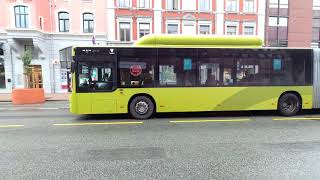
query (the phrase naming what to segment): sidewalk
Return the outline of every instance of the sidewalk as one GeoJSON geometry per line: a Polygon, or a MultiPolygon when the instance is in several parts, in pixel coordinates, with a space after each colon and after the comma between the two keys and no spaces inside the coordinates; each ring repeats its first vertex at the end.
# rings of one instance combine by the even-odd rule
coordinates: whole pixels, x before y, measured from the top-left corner
{"type": "MultiPolygon", "coordinates": [[[[68,101],[69,99],[70,93],[59,93],[55,94],[45,94],[46,101],[68,101]]],[[[0,102],[11,102],[11,94],[3,93],[1,94],[0,95],[0,102]]]]}

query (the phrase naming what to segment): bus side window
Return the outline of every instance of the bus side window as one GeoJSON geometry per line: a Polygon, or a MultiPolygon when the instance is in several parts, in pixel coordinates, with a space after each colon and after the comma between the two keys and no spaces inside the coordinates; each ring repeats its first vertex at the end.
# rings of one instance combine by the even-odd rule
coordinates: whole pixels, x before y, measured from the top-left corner
{"type": "Polygon", "coordinates": [[[155,49],[143,48],[124,48],[120,50],[119,65],[120,77],[120,81],[119,83],[120,87],[132,87],[136,88],[145,87],[153,87],[155,83],[154,78],[155,80],[154,66],[156,57],[156,53],[155,49]]]}

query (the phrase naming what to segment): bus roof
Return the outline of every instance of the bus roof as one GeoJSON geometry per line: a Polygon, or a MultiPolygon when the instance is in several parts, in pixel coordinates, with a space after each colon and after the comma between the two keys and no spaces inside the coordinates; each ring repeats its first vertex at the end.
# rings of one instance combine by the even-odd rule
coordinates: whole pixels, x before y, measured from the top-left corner
{"type": "Polygon", "coordinates": [[[230,47],[245,47],[258,48],[262,47],[263,43],[262,39],[256,36],[219,36],[197,35],[192,35],[194,36],[188,35],[148,35],[143,37],[139,40],[135,42],[134,46],[137,47],[230,47]]]}

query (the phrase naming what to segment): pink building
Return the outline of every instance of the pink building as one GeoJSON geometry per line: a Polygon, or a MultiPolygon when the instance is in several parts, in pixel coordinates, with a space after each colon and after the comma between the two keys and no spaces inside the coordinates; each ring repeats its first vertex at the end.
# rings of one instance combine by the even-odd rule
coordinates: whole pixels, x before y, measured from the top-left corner
{"type": "Polygon", "coordinates": [[[31,50],[33,55],[32,68],[33,74],[31,78],[34,87],[43,87],[47,93],[52,92],[66,92],[68,75],[66,57],[69,57],[60,49],[75,45],[91,45],[94,37],[97,44],[105,44],[106,38],[106,18],[105,13],[106,5],[106,1],[90,0],[3,0],[0,4],[0,8],[5,15],[0,16],[0,43],[2,51],[0,51],[0,92],[11,92],[12,88],[24,87],[22,60],[21,62],[21,56],[25,50],[31,50]]]}

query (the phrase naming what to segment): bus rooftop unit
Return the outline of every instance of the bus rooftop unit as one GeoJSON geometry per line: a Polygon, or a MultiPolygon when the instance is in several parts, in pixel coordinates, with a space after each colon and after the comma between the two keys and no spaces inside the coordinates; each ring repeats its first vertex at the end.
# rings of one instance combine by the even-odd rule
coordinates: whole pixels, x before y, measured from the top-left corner
{"type": "Polygon", "coordinates": [[[147,35],[138,40],[134,45],[136,47],[221,47],[219,48],[226,47],[224,48],[240,47],[253,48],[262,47],[263,43],[260,37],[252,36],[210,36],[200,35],[196,36],[180,35],[147,35]]]}

